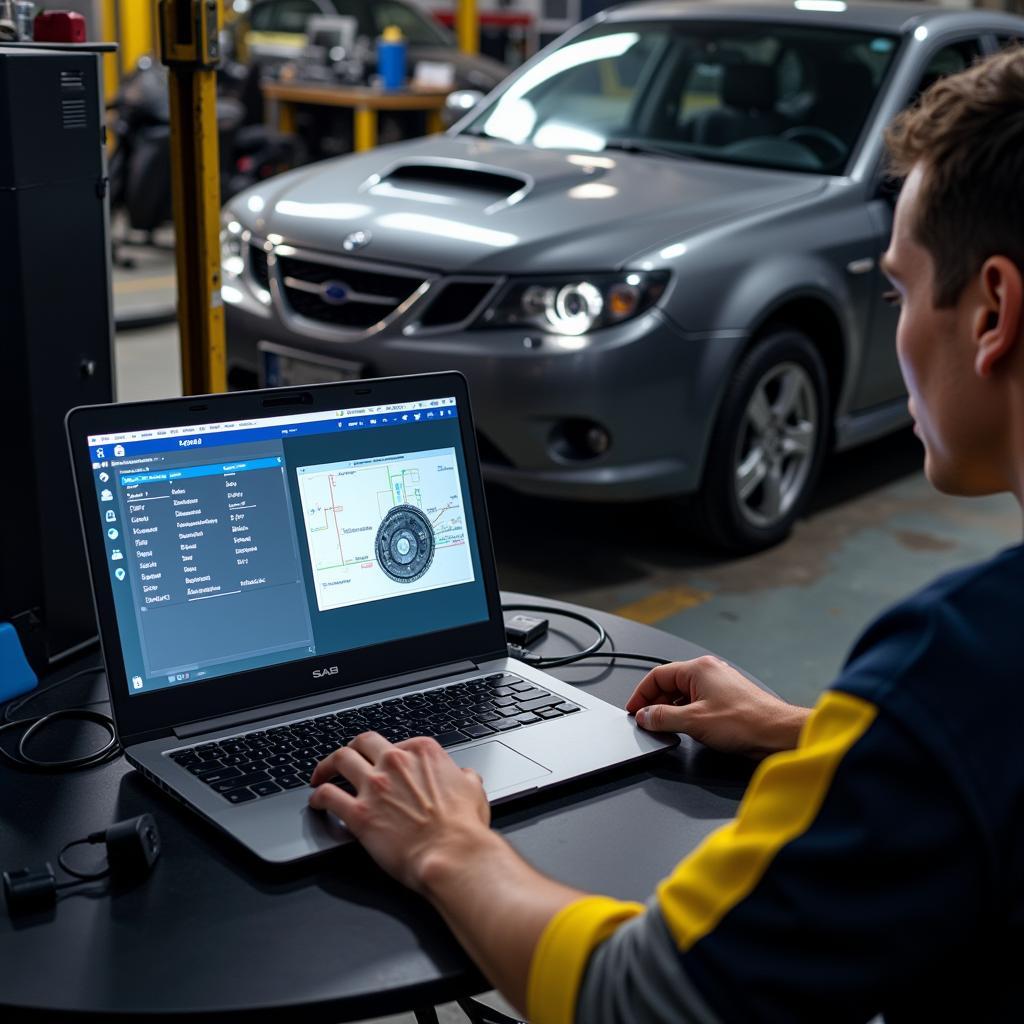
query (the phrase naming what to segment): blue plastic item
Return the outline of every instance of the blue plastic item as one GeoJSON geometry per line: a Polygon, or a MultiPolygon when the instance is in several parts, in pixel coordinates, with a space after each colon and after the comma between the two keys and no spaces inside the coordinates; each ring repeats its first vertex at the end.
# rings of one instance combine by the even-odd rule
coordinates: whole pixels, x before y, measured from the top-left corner
{"type": "Polygon", "coordinates": [[[406,42],[396,30],[390,27],[385,30],[377,46],[378,68],[384,88],[394,90],[400,89],[405,85],[406,71],[406,55],[407,51],[406,42]]]}
{"type": "Polygon", "coordinates": [[[2,622],[0,626],[0,704],[29,691],[37,686],[38,679],[25,657],[18,634],[10,623],[2,622]]]}

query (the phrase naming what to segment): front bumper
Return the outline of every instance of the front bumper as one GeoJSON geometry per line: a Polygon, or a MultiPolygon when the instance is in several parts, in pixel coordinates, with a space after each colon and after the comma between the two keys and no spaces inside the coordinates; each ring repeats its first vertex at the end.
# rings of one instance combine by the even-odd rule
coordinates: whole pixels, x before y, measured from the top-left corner
{"type": "Polygon", "coordinates": [[[736,334],[688,336],[657,308],[629,322],[576,339],[519,330],[457,330],[410,335],[402,332],[413,312],[371,335],[327,340],[321,327],[304,331],[294,316],[280,317],[280,295],[267,305],[243,288],[234,288],[226,306],[229,368],[258,373],[258,341],[268,341],[316,355],[361,363],[367,376],[386,376],[457,369],[468,379],[485,478],[526,493],[573,500],[628,501],[683,495],[699,488],[707,444],[728,372],[744,342],[736,334]],[[611,444],[603,454],[583,460],[566,458],[552,447],[553,432],[569,419],[598,422],[610,434],[611,444]]]}

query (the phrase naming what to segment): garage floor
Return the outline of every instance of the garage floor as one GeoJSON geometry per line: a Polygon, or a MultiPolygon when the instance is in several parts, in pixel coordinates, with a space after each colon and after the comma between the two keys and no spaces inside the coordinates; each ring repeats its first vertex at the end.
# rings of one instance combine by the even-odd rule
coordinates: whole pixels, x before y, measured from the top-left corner
{"type": "MultiPolygon", "coordinates": [[[[829,461],[814,508],[785,544],[757,556],[730,560],[715,559],[686,539],[670,505],[598,506],[543,501],[497,490],[488,493],[502,587],[567,600],[615,612],[685,637],[750,670],[787,699],[808,704],[831,681],[858,632],[882,609],[938,574],[985,557],[1021,539],[1021,515],[1011,498],[954,499],[935,494],[922,476],[920,445],[909,431],[829,461]]],[[[117,338],[118,395],[121,400],[169,396],[181,392],[175,327],[124,331],[117,338]]],[[[137,284],[138,275],[115,272],[115,305],[120,309],[174,299],[169,256],[164,267],[153,265],[150,290],[137,284]]],[[[445,1023],[465,1020],[456,1010],[443,1013],[445,1023]]],[[[412,1016],[387,1019],[406,1024],[412,1016]]]]}

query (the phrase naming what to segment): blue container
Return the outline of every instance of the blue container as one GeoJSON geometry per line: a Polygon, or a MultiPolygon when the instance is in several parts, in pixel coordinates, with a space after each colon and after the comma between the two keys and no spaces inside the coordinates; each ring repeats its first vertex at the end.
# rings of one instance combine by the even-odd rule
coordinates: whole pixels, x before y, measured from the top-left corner
{"type": "Polygon", "coordinates": [[[377,50],[378,62],[378,70],[382,80],[383,88],[390,90],[401,89],[405,84],[407,47],[405,41],[397,31],[389,28],[378,42],[377,50]]]}
{"type": "Polygon", "coordinates": [[[17,632],[10,623],[0,621],[0,703],[5,702],[34,688],[38,684],[38,679],[26,660],[17,632]]]}

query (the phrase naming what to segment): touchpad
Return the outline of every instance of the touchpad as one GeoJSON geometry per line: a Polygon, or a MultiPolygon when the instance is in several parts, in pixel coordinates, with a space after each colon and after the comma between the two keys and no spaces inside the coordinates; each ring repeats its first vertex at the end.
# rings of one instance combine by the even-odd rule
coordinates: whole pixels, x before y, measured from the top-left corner
{"type": "Polygon", "coordinates": [[[467,767],[477,772],[483,780],[485,789],[489,794],[552,774],[548,769],[497,741],[490,741],[473,747],[452,752],[453,760],[462,767],[467,767]]]}

